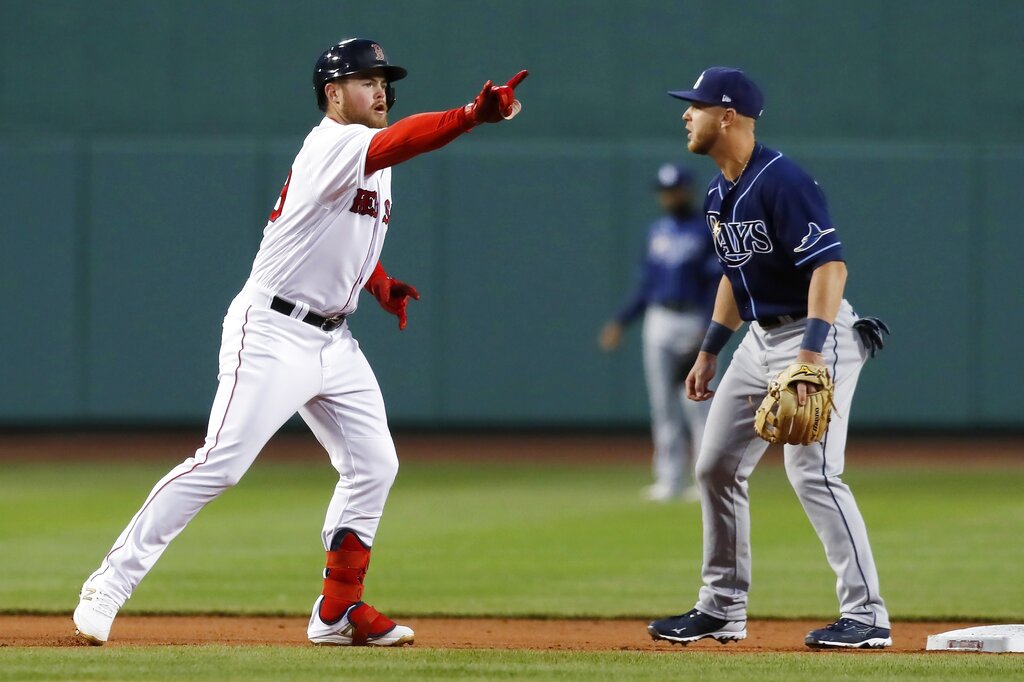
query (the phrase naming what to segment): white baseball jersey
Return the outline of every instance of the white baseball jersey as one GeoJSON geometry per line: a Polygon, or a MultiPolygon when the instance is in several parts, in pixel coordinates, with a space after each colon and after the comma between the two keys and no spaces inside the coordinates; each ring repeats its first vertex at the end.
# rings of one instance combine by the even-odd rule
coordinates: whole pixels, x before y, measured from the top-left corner
{"type": "Polygon", "coordinates": [[[321,537],[326,550],[340,529],[353,530],[367,546],[372,544],[398,464],[379,384],[346,323],[329,330],[301,321],[307,309],[324,316],[355,311],[359,292],[378,262],[391,212],[390,167],[364,176],[366,154],[376,130],[355,124],[342,125],[326,118],[306,138],[269,220],[248,282],[229,306],[223,325],[218,386],[203,447],[160,480],[86,584],[122,605],[176,537],[204,505],[242,477],[272,435],[297,411],[327,451],[340,477],[327,509],[321,537]],[[272,309],[275,294],[297,304],[291,316],[272,309]]]}
{"type": "Polygon", "coordinates": [[[308,135],[294,161],[288,178],[266,226],[249,280],[291,301],[307,304],[312,311],[322,315],[349,314],[356,310],[359,293],[379,259],[391,213],[391,171],[388,167],[366,177],[364,170],[367,150],[374,135],[381,131],[357,124],[343,125],[325,117],[308,135]]]}

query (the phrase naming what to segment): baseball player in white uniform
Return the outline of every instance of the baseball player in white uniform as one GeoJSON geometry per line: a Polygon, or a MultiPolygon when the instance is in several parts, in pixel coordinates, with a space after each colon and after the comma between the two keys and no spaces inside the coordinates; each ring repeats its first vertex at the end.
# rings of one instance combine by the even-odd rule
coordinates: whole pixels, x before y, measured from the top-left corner
{"type": "Polygon", "coordinates": [[[391,166],[444,145],[479,124],[510,119],[522,108],[513,91],[528,73],[524,70],[500,87],[488,81],[472,103],[449,111],[413,115],[388,127],[387,114],[394,101],[393,82],[406,76],[406,69],[390,64],[377,42],[351,38],[327,49],[317,61],[312,82],[324,119],[307,135],[271,214],[250,275],[225,315],[219,362],[219,382],[204,446],[160,480],[83,587],[73,618],[77,636],[95,645],[106,641],[116,614],[172,541],[205,504],[239,481],[270,438],[297,410],[328,453],[340,477],[327,511],[322,536],[326,557],[323,591],[313,605],[307,636],[314,644],[395,646],[414,642],[413,630],[395,623],[362,600],[363,583],[380,518],[399,465],[380,388],[345,319],[356,311],[360,289],[367,288],[404,328],[408,298],[419,298],[414,288],[387,276],[379,260],[392,213],[391,166]]]}

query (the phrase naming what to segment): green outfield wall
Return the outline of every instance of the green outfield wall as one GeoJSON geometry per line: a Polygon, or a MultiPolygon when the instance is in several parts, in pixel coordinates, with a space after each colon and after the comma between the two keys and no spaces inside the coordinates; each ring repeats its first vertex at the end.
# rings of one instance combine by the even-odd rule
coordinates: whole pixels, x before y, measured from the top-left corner
{"type": "Polygon", "coordinates": [[[684,156],[680,103],[665,96],[666,89],[689,87],[705,65],[743,66],[763,85],[767,102],[758,137],[802,162],[826,190],[848,254],[848,295],[858,313],[882,316],[895,331],[890,345],[865,371],[852,419],[857,427],[1024,427],[1022,227],[1024,212],[1024,49],[1018,35],[1024,19],[1022,2],[778,1],[423,1],[354,2],[2,0],[0,7],[0,185],[4,239],[0,260],[4,315],[0,341],[5,381],[0,397],[0,425],[202,423],[214,394],[221,316],[247,275],[267,217],[302,139],[319,118],[310,85],[312,65],[323,47],[353,34],[377,39],[410,76],[399,84],[393,119],[418,111],[447,109],[470,100],[484,81],[532,71],[520,92],[525,111],[511,124],[478,129],[439,152],[416,159],[394,170],[394,211],[383,259],[390,271],[420,288],[405,333],[368,298],[350,324],[379,376],[393,424],[444,426],[642,425],[647,418],[637,328],[620,354],[602,355],[595,342],[599,327],[628,294],[647,222],[657,214],[649,186],[660,161],[687,160],[706,178],[714,171],[708,159],[684,156]]]}

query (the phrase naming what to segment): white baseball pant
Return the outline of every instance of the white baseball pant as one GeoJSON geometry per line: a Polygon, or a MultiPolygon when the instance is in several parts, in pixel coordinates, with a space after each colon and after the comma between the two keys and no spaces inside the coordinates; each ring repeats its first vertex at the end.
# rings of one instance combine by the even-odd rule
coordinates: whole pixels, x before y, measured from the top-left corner
{"type": "Polygon", "coordinates": [[[329,332],[269,308],[273,294],[249,281],[231,304],[225,317],[219,361],[219,386],[213,403],[205,445],[159,481],[86,584],[101,589],[123,605],[166,548],[203,506],[240,480],[271,436],[297,411],[326,450],[340,477],[327,511],[321,538],[326,551],[336,530],[343,527],[353,529],[366,544],[372,544],[387,497],[398,470],[398,460],[387,424],[383,399],[374,374],[346,324],[329,332]]]}

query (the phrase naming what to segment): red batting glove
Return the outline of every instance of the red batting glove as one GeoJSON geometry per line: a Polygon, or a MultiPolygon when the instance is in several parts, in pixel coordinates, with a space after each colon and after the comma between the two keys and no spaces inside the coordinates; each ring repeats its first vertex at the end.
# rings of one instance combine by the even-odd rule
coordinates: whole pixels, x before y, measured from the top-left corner
{"type": "Polygon", "coordinates": [[[504,86],[494,86],[491,80],[487,81],[480,92],[473,101],[465,106],[465,111],[468,119],[475,125],[483,123],[494,123],[509,119],[516,115],[521,108],[521,104],[515,98],[514,88],[529,75],[527,70],[523,70],[514,76],[504,86]]]}
{"type": "Polygon", "coordinates": [[[399,329],[404,330],[407,324],[407,304],[410,297],[419,301],[420,296],[417,290],[410,285],[388,276],[381,263],[379,261],[364,287],[368,291],[377,299],[383,309],[389,313],[397,316],[399,320],[399,329]]]}

